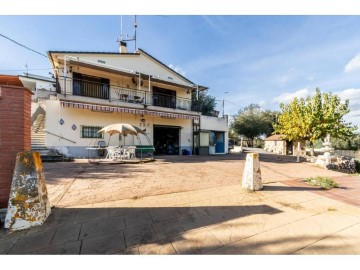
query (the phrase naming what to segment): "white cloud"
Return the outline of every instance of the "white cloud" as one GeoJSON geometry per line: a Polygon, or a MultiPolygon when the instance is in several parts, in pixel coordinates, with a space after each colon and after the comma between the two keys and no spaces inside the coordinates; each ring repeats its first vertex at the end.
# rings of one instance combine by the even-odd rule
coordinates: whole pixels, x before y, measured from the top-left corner
{"type": "Polygon", "coordinates": [[[273,98],[272,102],[285,103],[286,103],[290,102],[293,98],[297,97],[298,98],[305,98],[308,96],[313,94],[313,92],[311,92],[307,89],[306,88],[294,92],[292,93],[287,92],[280,95],[274,98],[273,98]]]}
{"type": "Polygon", "coordinates": [[[264,107],[266,104],[267,103],[263,100],[261,100],[261,102],[260,100],[258,104],[262,107],[264,107]]]}
{"type": "Polygon", "coordinates": [[[170,68],[172,69],[183,76],[185,76],[185,71],[183,71],[181,67],[177,66],[175,66],[172,64],[170,64],[169,67],[170,68]]]}
{"type": "Polygon", "coordinates": [[[349,61],[345,67],[344,71],[347,72],[352,72],[352,71],[360,69],[360,54],[357,54],[356,56],[349,61]]]}
{"type": "Polygon", "coordinates": [[[349,116],[349,117],[356,118],[357,122],[359,122],[360,114],[360,110],[353,110],[355,111],[350,111],[349,116]]]}
{"type": "Polygon", "coordinates": [[[343,102],[345,99],[349,99],[350,103],[350,105],[360,104],[360,89],[357,89],[352,88],[337,92],[334,92],[334,94],[338,96],[342,99],[343,102]]]}

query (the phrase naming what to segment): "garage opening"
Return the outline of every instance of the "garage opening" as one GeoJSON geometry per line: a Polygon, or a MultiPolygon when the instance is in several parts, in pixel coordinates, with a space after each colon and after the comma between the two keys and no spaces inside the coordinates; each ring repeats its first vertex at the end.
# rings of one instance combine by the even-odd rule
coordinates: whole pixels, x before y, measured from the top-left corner
{"type": "Polygon", "coordinates": [[[180,130],[182,128],[178,126],[159,126],[155,125],[154,128],[154,139],[155,155],[179,155],[180,130]]]}

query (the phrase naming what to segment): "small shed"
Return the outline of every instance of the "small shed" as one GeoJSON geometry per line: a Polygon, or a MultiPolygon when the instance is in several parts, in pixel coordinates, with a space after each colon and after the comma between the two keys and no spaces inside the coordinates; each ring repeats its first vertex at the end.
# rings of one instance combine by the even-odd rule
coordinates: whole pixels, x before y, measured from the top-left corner
{"type": "Polygon", "coordinates": [[[267,151],[272,152],[283,155],[286,155],[287,153],[286,149],[287,147],[286,135],[279,134],[275,134],[270,136],[265,139],[265,144],[264,149],[267,151]]]}
{"type": "MultiPolygon", "coordinates": [[[[265,139],[265,144],[264,149],[267,151],[276,153],[282,155],[290,155],[297,156],[298,148],[297,150],[298,145],[298,141],[290,141],[286,139],[286,135],[280,134],[276,134],[270,136],[265,139]]],[[[300,156],[305,157],[306,155],[305,143],[304,141],[300,141],[300,156]]]]}

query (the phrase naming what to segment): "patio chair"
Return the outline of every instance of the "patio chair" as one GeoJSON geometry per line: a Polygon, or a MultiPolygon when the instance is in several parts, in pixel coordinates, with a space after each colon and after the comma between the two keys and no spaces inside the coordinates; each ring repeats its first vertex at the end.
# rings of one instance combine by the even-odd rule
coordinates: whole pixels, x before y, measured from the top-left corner
{"type": "Polygon", "coordinates": [[[108,159],[115,160],[120,159],[122,158],[121,153],[119,148],[115,146],[109,146],[105,149],[107,149],[107,154],[106,159],[108,159]]]}
{"type": "Polygon", "coordinates": [[[142,104],[144,101],[144,97],[141,98],[137,99],[136,98],[135,102],[138,103],[142,104]]]}
{"type": "Polygon", "coordinates": [[[124,146],[120,148],[120,155],[122,159],[128,159],[130,158],[130,154],[128,150],[129,147],[128,146],[124,146]]]}
{"type": "Polygon", "coordinates": [[[129,146],[127,150],[127,154],[129,160],[130,159],[137,157],[135,155],[136,150],[136,146],[129,146]]]}

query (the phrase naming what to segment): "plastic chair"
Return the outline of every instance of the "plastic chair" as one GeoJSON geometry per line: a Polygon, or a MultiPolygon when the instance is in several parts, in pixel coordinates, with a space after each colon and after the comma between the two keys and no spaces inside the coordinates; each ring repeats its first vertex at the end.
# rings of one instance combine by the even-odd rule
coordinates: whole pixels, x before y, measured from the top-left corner
{"type": "Polygon", "coordinates": [[[107,154],[106,159],[117,160],[117,159],[121,159],[122,157],[120,151],[120,149],[118,147],[114,146],[109,146],[105,149],[107,149],[107,154]]]}
{"type": "Polygon", "coordinates": [[[135,158],[136,148],[136,146],[129,146],[127,150],[128,158],[129,159],[135,158]]]}

